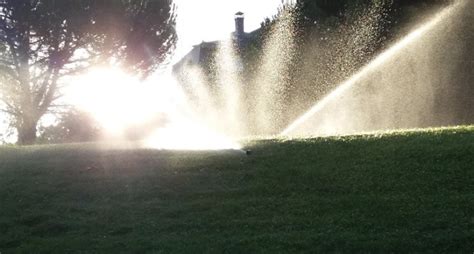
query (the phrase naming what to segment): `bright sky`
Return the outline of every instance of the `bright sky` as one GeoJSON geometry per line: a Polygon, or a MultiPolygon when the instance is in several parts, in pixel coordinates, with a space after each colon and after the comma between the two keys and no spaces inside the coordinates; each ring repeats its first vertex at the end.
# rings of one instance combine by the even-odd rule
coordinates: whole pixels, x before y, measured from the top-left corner
{"type": "Polygon", "coordinates": [[[250,32],[260,27],[260,23],[266,18],[276,14],[278,7],[282,4],[282,0],[189,0],[173,0],[177,7],[177,30],[179,38],[174,61],[178,60],[188,52],[195,45],[205,41],[210,41],[224,39],[234,31],[234,14],[239,11],[244,12],[245,16],[245,31],[250,32]]]}

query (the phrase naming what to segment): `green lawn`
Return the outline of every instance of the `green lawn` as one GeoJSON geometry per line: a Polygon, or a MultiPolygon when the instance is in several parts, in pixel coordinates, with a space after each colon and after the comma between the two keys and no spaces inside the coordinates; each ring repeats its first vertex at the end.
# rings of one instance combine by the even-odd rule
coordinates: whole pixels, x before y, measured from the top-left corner
{"type": "Polygon", "coordinates": [[[246,147],[254,152],[249,156],[237,151],[197,152],[172,152],[134,149],[106,150],[95,144],[21,147],[0,147],[0,253],[214,253],[343,252],[404,253],[409,252],[474,253],[474,126],[392,133],[388,134],[290,140],[264,140],[250,141],[246,147]]]}

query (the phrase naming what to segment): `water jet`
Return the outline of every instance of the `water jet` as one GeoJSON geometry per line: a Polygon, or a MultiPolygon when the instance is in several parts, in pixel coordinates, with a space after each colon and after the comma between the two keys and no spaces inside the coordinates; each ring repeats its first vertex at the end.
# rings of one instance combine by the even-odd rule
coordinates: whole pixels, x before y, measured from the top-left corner
{"type": "MultiPolygon", "coordinates": [[[[462,4],[459,2],[446,8],[383,52],[354,75],[339,85],[332,91],[284,129],[280,134],[284,136],[291,135],[328,135],[347,134],[386,128],[388,129],[408,127],[422,127],[423,122],[410,119],[401,124],[399,119],[409,119],[409,113],[405,114],[394,120],[387,120],[383,123],[376,123],[382,119],[388,119],[387,115],[391,114],[407,105],[401,105],[397,101],[402,101],[407,98],[397,98],[397,92],[393,89],[415,89],[415,94],[404,94],[408,97],[418,95],[422,98],[416,99],[424,103],[417,103],[421,107],[428,107],[430,99],[430,93],[434,88],[427,85],[423,87],[417,84],[410,86],[404,83],[405,87],[389,88],[383,87],[392,85],[383,81],[384,77],[397,84],[403,73],[396,70],[403,68],[395,60],[405,61],[404,55],[408,55],[412,52],[418,54],[410,46],[422,51],[425,45],[419,46],[420,42],[427,34],[431,33],[449,18],[452,18],[454,11],[461,9],[462,4]],[[370,92],[365,92],[360,87],[371,83],[375,83],[373,87],[378,94],[375,99],[382,99],[381,104],[388,104],[380,107],[384,112],[373,113],[374,109],[361,106],[359,105],[370,105],[370,92]],[[369,119],[361,124],[362,119],[366,119],[370,112],[372,117],[377,119],[369,119]],[[346,109],[352,106],[360,110],[354,113],[355,109],[346,109]],[[393,77],[387,77],[384,72],[389,72],[393,77]],[[355,92],[356,86],[361,89],[355,92]],[[394,101],[393,106],[389,103],[394,101]]],[[[417,73],[413,73],[415,79],[423,75],[417,73]]],[[[424,43],[433,44],[427,38],[424,43]]],[[[410,66],[410,68],[423,68],[419,66],[410,66]]],[[[406,80],[411,83],[417,80],[406,80]]],[[[428,108],[423,113],[428,114],[428,108]]],[[[411,63],[406,61],[405,66],[411,63]]]]}
{"type": "MultiPolygon", "coordinates": [[[[257,64],[251,67],[250,77],[243,76],[241,48],[230,40],[218,43],[211,70],[194,66],[184,71],[186,79],[183,86],[188,86],[191,111],[208,126],[235,139],[251,136],[271,135],[278,134],[282,136],[311,135],[334,135],[402,128],[412,128],[447,125],[451,124],[446,115],[433,111],[436,107],[443,108],[454,101],[454,96],[441,100],[439,94],[443,94],[455,86],[449,84],[449,77],[457,72],[446,67],[462,55],[454,54],[458,44],[449,38],[458,33],[454,19],[458,19],[467,1],[457,1],[425,20],[400,39],[374,57],[366,55],[372,59],[360,68],[355,62],[352,67],[335,59],[331,66],[326,66],[330,71],[321,75],[343,77],[342,72],[355,73],[351,76],[342,80],[332,77],[305,81],[311,85],[303,88],[317,90],[322,86],[332,87],[339,82],[335,88],[318,91],[318,96],[325,94],[317,103],[312,105],[309,97],[293,97],[294,91],[302,89],[293,84],[289,77],[297,71],[293,63],[296,57],[297,35],[292,11],[284,12],[275,22],[264,38],[257,64]],[[451,49],[450,53],[443,53],[444,44],[451,49]],[[306,107],[294,106],[301,100],[306,107]],[[449,31],[449,37],[442,31],[449,31]],[[292,118],[301,113],[297,119],[292,118]],[[448,61],[442,62],[443,57],[448,61]]],[[[374,43],[373,33],[379,32],[377,25],[382,17],[383,10],[378,7],[370,11],[375,17],[369,18],[362,17],[349,30],[346,40],[341,42],[374,43]]],[[[350,52],[342,52],[337,48],[331,48],[339,58],[349,57],[350,52]]],[[[307,71],[326,72],[321,69],[312,70],[311,64],[306,67],[307,71]]],[[[372,45],[361,45],[360,48],[370,48],[372,45]]],[[[336,47],[344,47],[344,43],[339,43],[336,47]]],[[[456,112],[456,110],[446,109],[446,112],[456,112]]],[[[359,54],[364,50],[360,50],[353,54],[359,54]]],[[[323,41],[329,40],[325,36],[323,41]]]]}

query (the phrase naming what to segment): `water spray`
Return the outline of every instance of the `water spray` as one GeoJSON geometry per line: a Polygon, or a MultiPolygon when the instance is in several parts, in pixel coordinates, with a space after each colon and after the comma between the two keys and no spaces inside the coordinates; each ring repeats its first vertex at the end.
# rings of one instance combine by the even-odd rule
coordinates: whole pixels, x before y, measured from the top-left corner
{"type": "Polygon", "coordinates": [[[337,98],[368,74],[385,63],[403,49],[422,36],[429,31],[448,16],[456,5],[454,6],[448,7],[439,13],[425,24],[417,28],[391,47],[382,53],[358,72],[347,80],[340,84],[338,87],[317,103],[305,113],[297,119],[279,134],[284,136],[288,135],[304,123],[314,115],[321,111],[328,103],[337,98]]]}

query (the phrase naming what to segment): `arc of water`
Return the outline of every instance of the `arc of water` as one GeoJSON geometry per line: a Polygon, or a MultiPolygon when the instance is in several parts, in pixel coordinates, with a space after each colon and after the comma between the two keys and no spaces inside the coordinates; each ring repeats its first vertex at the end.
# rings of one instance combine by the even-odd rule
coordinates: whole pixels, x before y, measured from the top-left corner
{"type": "Polygon", "coordinates": [[[446,8],[436,15],[426,23],[417,28],[410,33],[391,47],[383,52],[372,61],[351,77],[342,83],[335,89],[317,103],[305,113],[298,118],[279,134],[283,136],[288,135],[321,110],[331,101],[341,95],[355,84],[368,73],[382,65],[404,48],[422,36],[438,24],[438,23],[446,18],[458,4],[446,8]]]}

